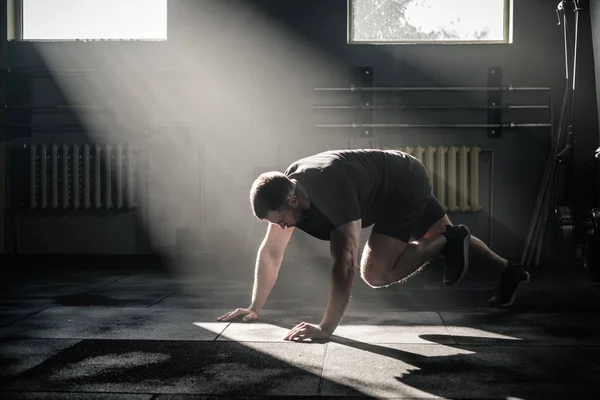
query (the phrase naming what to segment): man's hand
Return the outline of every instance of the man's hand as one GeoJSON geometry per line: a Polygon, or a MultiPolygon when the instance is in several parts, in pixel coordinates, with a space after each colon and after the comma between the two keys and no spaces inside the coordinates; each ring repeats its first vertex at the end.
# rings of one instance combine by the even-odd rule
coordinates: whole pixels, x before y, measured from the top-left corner
{"type": "Polygon", "coordinates": [[[284,338],[284,340],[296,340],[301,341],[310,339],[315,340],[320,340],[328,338],[332,334],[324,330],[321,326],[302,322],[292,329],[284,338]]]}
{"type": "Polygon", "coordinates": [[[224,322],[230,321],[240,316],[244,316],[242,319],[243,322],[248,322],[254,320],[258,318],[258,313],[254,310],[250,308],[239,308],[227,313],[216,319],[224,322]]]}

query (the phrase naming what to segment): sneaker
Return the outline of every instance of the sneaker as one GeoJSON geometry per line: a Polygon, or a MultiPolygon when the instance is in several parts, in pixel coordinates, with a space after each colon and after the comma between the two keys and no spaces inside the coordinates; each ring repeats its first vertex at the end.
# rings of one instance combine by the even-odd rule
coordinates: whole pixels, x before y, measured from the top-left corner
{"type": "Polygon", "coordinates": [[[506,269],[502,274],[500,286],[496,291],[493,297],[489,298],[489,305],[493,307],[504,307],[511,306],[514,302],[515,299],[522,284],[530,282],[530,274],[521,267],[523,266],[516,264],[509,263],[506,269]]]}
{"type": "Polygon", "coordinates": [[[459,225],[453,226],[447,225],[445,234],[447,242],[442,252],[445,258],[446,264],[444,272],[443,282],[447,285],[453,285],[459,282],[467,274],[469,263],[469,251],[471,234],[469,228],[464,225],[459,225]]]}

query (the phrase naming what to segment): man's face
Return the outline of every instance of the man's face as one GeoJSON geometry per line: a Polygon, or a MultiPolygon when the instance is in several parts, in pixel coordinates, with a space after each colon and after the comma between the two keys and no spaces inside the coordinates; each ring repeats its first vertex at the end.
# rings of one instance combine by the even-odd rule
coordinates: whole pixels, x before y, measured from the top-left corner
{"type": "Polygon", "coordinates": [[[278,225],[283,229],[290,227],[294,227],[300,220],[302,216],[302,210],[298,200],[295,196],[291,196],[285,206],[281,209],[277,211],[270,210],[268,214],[266,219],[271,223],[278,225]]]}

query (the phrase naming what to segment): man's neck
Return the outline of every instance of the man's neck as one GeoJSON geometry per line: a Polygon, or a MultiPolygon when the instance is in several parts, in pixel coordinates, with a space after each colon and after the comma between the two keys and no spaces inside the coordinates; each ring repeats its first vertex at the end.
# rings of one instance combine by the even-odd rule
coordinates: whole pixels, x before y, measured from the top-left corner
{"type": "Polygon", "coordinates": [[[296,186],[295,193],[296,196],[300,201],[301,208],[304,210],[308,210],[310,208],[311,204],[310,199],[306,191],[299,182],[296,182],[296,186]]]}

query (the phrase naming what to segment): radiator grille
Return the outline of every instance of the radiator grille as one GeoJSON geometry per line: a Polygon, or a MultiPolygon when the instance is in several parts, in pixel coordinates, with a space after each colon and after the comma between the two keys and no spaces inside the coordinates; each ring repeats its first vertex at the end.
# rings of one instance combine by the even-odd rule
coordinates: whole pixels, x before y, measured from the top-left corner
{"type": "Polygon", "coordinates": [[[423,162],[429,173],[432,182],[434,194],[447,212],[476,212],[482,209],[480,201],[480,166],[479,157],[482,149],[478,147],[456,146],[447,147],[441,146],[426,146],[406,147],[399,146],[390,149],[403,151],[416,157],[423,162]]]}
{"type": "Polygon", "coordinates": [[[77,210],[124,210],[138,207],[140,184],[143,169],[141,153],[128,146],[99,145],[56,144],[52,145],[30,145],[30,182],[29,205],[30,209],[77,210]]]}

